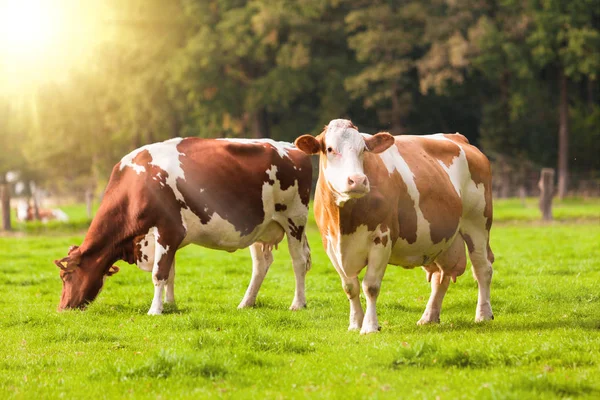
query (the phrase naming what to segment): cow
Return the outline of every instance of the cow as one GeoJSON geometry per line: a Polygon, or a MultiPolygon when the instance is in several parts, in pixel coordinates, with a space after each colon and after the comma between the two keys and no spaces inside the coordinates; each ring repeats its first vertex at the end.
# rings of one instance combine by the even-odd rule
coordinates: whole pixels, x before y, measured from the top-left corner
{"type": "Polygon", "coordinates": [[[17,219],[22,222],[28,222],[38,220],[45,223],[51,220],[56,220],[62,222],[68,222],[69,218],[67,214],[59,208],[53,209],[38,208],[37,216],[35,210],[35,206],[27,201],[23,200],[18,203],[17,208],[17,219]]]}
{"type": "Polygon", "coordinates": [[[311,187],[312,171],[310,158],[291,144],[272,140],[177,138],[140,147],[127,155],[114,167],[101,204],[80,246],[71,246],[66,257],[56,261],[63,284],[59,310],[70,308],[84,308],[95,299],[102,287],[106,276],[111,276],[120,269],[112,264],[120,259],[152,273],[154,295],[148,315],[157,315],[163,312],[163,294],[166,286],[166,303],[174,303],[175,252],[180,248],[192,243],[209,248],[232,252],[249,246],[252,259],[252,278],[239,308],[253,306],[263,280],[273,260],[272,250],[286,235],[296,281],[294,298],[290,308],[296,310],[305,307],[305,276],[311,265],[310,250],[305,231],[311,187]]]}
{"type": "Polygon", "coordinates": [[[475,320],[480,321],[493,319],[490,301],[493,255],[489,242],[492,217],[491,174],[489,160],[461,134],[438,134],[422,136],[393,136],[386,132],[371,135],[360,133],[350,120],[338,119],[330,122],[319,136],[304,135],[296,139],[295,145],[306,154],[319,154],[319,176],[315,193],[314,212],[326,252],[341,278],[343,288],[350,302],[350,330],[360,330],[362,335],[380,330],[376,310],[376,303],[387,264],[411,268],[422,265],[431,284],[431,294],[425,310],[418,324],[438,323],[443,299],[451,281],[463,273],[466,265],[465,243],[473,266],[473,274],[478,283],[478,300],[475,320]],[[367,266],[362,284],[366,299],[366,314],[360,305],[358,273],[367,266]]]}

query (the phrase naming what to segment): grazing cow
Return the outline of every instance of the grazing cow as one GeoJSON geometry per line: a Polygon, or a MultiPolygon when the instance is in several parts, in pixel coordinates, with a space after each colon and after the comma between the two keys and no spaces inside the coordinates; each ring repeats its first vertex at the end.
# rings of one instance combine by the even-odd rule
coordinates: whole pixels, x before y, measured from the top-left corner
{"type": "Polygon", "coordinates": [[[166,302],[174,302],[174,263],[176,250],[191,243],[210,248],[232,251],[250,246],[253,267],[251,281],[239,308],[253,306],[259,289],[273,259],[272,250],[286,234],[296,280],[295,295],[290,309],[295,310],[305,307],[305,275],[311,266],[309,246],[305,235],[312,171],[310,158],[291,144],[269,140],[179,138],[144,146],[125,156],[114,168],[101,205],[80,247],[72,246],[65,258],[54,262],[60,267],[63,287],[59,308],[83,308],[98,295],[105,278],[118,271],[114,261],[123,260],[151,273],[155,287],[153,300],[148,315],[158,315],[163,311],[163,292],[166,285],[166,302]]]}
{"type": "Polygon", "coordinates": [[[28,202],[23,200],[18,203],[17,210],[17,220],[24,222],[33,221],[37,219],[44,223],[50,220],[55,220],[63,222],[67,222],[69,219],[68,215],[60,209],[50,209],[38,208],[38,212],[36,217],[35,207],[28,202]]]}
{"type": "Polygon", "coordinates": [[[439,134],[424,136],[393,136],[386,132],[373,135],[361,134],[350,121],[338,119],[330,122],[319,136],[303,135],[296,140],[296,146],[308,154],[320,154],[319,177],[315,194],[314,211],[326,252],[341,278],[343,288],[350,301],[350,330],[360,329],[363,334],[380,330],[376,313],[376,302],[387,263],[410,268],[422,265],[431,284],[432,291],[424,313],[418,324],[438,322],[443,298],[450,282],[463,273],[466,265],[465,242],[473,265],[473,272],[479,287],[476,321],[493,319],[490,300],[493,254],[489,246],[489,236],[492,220],[491,173],[488,159],[461,134],[439,134]],[[362,285],[366,301],[366,315],[360,304],[358,274],[367,265],[362,285]]]}

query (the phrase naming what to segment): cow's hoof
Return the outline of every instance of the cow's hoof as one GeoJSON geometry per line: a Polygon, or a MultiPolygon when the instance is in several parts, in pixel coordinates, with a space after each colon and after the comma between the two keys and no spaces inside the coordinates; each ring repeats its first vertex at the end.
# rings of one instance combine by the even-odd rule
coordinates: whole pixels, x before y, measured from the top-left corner
{"type": "Polygon", "coordinates": [[[475,321],[477,323],[494,320],[494,316],[495,315],[491,314],[490,315],[476,316],[475,321]]]}
{"type": "Polygon", "coordinates": [[[348,331],[359,331],[361,328],[361,326],[357,324],[350,324],[348,328],[348,331]]]}
{"type": "Polygon", "coordinates": [[[160,309],[150,309],[147,314],[150,315],[160,315],[162,314],[162,310],[160,309]]]}
{"type": "Polygon", "coordinates": [[[237,308],[239,309],[243,309],[250,308],[254,307],[254,303],[246,302],[241,302],[238,306],[237,308]]]}
{"type": "Polygon", "coordinates": [[[437,319],[427,319],[421,318],[417,323],[418,326],[433,324],[439,324],[441,320],[437,319]]]}
{"type": "Polygon", "coordinates": [[[306,308],[306,303],[297,303],[299,304],[293,303],[289,308],[290,310],[295,311],[301,310],[306,308]]]}
{"type": "Polygon", "coordinates": [[[360,332],[361,335],[369,334],[374,333],[379,333],[377,332],[381,331],[381,327],[377,325],[369,327],[370,326],[363,326],[363,327],[360,332]]]}

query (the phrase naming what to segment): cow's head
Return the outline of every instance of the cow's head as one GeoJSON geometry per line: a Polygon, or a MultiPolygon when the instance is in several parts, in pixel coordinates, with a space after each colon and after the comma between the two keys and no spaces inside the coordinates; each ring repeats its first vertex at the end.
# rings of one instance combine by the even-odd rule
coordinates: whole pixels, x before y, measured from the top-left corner
{"type": "Polygon", "coordinates": [[[394,144],[394,137],[388,133],[379,133],[373,136],[360,134],[351,121],[342,119],[331,120],[321,134],[316,137],[309,135],[304,135],[296,139],[295,144],[299,149],[308,154],[320,154],[320,174],[334,194],[337,204],[341,205],[350,199],[363,197],[370,189],[368,178],[365,174],[363,166],[364,152],[381,153],[394,144]]]}
{"type": "Polygon", "coordinates": [[[63,310],[69,308],[78,308],[82,309],[95,299],[102,288],[105,276],[111,276],[120,270],[114,265],[106,269],[99,265],[93,265],[92,260],[89,263],[84,261],[78,246],[70,246],[67,257],[60,260],[55,260],[55,264],[60,268],[60,276],[63,283],[63,289],[59,306],[59,310],[63,310]]]}

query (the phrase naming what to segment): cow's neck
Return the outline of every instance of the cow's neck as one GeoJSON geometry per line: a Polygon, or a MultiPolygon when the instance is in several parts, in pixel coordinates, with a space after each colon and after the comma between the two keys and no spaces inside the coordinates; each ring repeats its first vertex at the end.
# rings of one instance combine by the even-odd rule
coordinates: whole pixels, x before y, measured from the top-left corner
{"type": "Polygon", "coordinates": [[[82,255],[89,259],[92,268],[106,270],[116,261],[121,260],[130,261],[129,253],[135,233],[127,224],[123,216],[127,214],[127,210],[120,206],[120,204],[111,204],[110,202],[102,204],[93,220],[91,225],[80,248],[82,255]]]}

